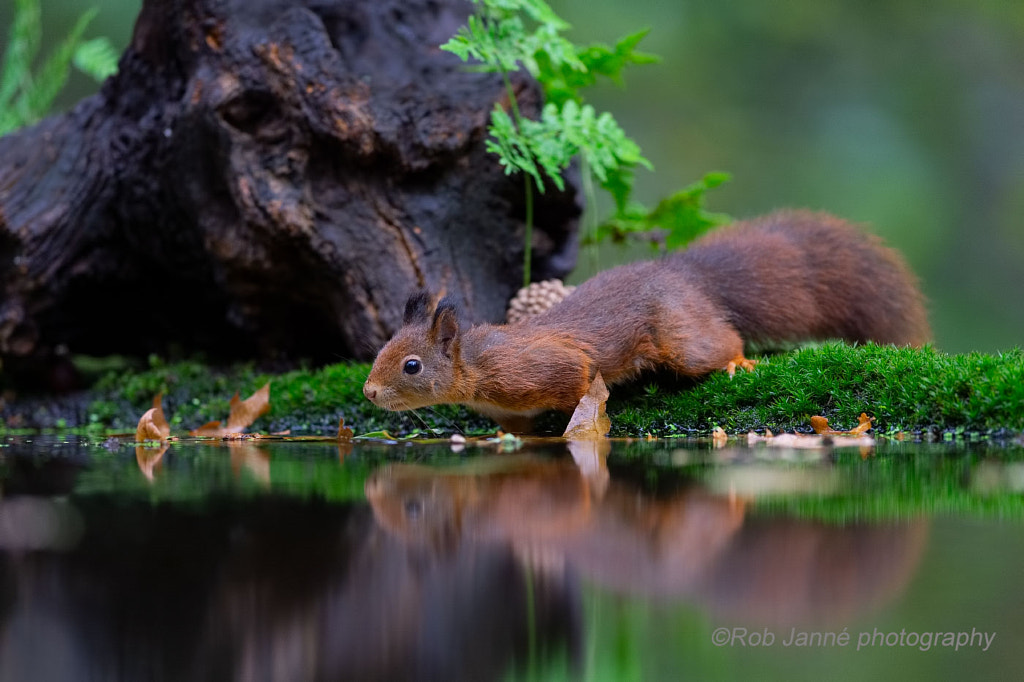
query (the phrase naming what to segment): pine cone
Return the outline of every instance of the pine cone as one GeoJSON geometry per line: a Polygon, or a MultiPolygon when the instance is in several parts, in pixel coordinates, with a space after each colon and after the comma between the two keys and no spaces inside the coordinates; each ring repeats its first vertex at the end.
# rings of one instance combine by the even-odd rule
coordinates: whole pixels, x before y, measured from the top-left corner
{"type": "Polygon", "coordinates": [[[576,286],[565,286],[558,278],[539,282],[532,283],[527,287],[520,289],[510,303],[507,313],[507,321],[511,324],[521,321],[545,311],[562,300],[575,290],[576,286]]]}

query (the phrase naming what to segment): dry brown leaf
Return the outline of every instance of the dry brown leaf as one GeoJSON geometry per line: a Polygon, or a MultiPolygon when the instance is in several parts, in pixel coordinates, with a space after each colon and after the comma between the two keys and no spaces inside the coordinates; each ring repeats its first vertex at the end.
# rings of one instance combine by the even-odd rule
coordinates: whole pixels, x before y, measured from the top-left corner
{"type": "Polygon", "coordinates": [[[849,434],[856,435],[862,434],[871,429],[874,418],[869,416],[862,412],[859,417],[859,422],[858,426],[850,430],[849,434]]]}
{"type": "Polygon", "coordinates": [[[337,437],[338,440],[341,441],[351,440],[354,436],[354,432],[351,428],[345,427],[344,418],[340,416],[339,421],[339,425],[337,437]]]}
{"type": "Polygon", "coordinates": [[[165,441],[169,436],[170,431],[169,426],[162,409],[162,394],[158,394],[154,398],[153,403],[153,407],[143,414],[139,421],[136,432],[136,442],[140,443],[149,440],[165,441]]]}
{"type": "Polygon", "coordinates": [[[829,426],[828,421],[824,416],[812,416],[810,420],[812,429],[818,434],[829,433],[835,433],[829,426]]]}
{"type": "Polygon", "coordinates": [[[848,431],[831,430],[827,419],[822,416],[815,416],[811,417],[811,425],[813,430],[820,435],[832,435],[855,436],[861,435],[870,429],[873,418],[867,416],[866,413],[861,413],[858,426],[848,431]]]}
{"type": "Polygon", "coordinates": [[[221,428],[221,423],[218,419],[214,421],[211,421],[196,429],[190,431],[188,435],[199,437],[220,437],[226,430],[221,428]]]}
{"type": "Polygon", "coordinates": [[[564,438],[572,440],[594,440],[604,438],[610,430],[611,423],[606,413],[606,402],[610,394],[599,371],[595,376],[587,392],[580,400],[563,434],[564,438]]]}
{"type": "Polygon", "coordinates": [[[259,417],[270,410],[270,381],[243,401],[239,400],[238,392],[230,401],[230,411],[226,428],[230,432],[240,432],[247,428],[259,417]]]}
{"type": "Polygon", "coordinates": [[[223,428],[220,421],[212,421],[188,433],[192,436],[203,437],[229,437],[236,438],[258,418],[270,410],[269,397],[270,382],[269,382],[244,401],[240,400],[237,391],[230,401],[230,411],[227,423],[223,428]]]}
{"type": "Polygon", "coordinates": [[[874,439],[864,433],[870,426],[870,420],[866,415],[862,415],[861,425],[850,431],[835,431],[829,428],[827,421],[824,417],[812,417],[812,425],[816,432],[814,435],[782,433],[774,436],[771,431],[766,430],[764,436],[751,432],[747,434],[747,444],[752,446],[758,443],[763,443],[770,447],[798,449],[814,449],[828,447],[853,447],[872,448],[874,444],[874,439]]]}
{"type": "Polygon", "coordinates": [[[221,436],[224,441],[249,441],[258,440],[265,437],[259,433],[233,432],[227,432],[221,436]]]}

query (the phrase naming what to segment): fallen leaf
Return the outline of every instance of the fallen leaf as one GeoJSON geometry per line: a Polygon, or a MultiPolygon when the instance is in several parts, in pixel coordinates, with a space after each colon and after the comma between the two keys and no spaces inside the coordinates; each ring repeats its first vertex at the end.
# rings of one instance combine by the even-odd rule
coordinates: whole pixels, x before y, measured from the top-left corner
{"type": "Polygon", "coordinates": [[[238,392],[230,401],[230,411],[226,428],[231,432],[238,432],[247,428],[259,417],[270,410],[270,381],[243,401],[239,400],[238,392]]]}
{"type": "Polygon", "coordinates": [[[862,412],[859,417],[859,422],[858,426],[850,430],[849,434],[862,434],[870,430],[874,418],[867,415],[862,412]]]}
{"type": "Polygon", "coordinates": [[[249,441],[262,439],[264,436],[258,433],[234,432],[231,432],[223,434],[222,439],[228,441],[249,441]]]}
{"type": "Polygon", "coordinates": [[[236,438],[259,417],[266,413],[270,409],[269,398],[270,383],[269,382],[244,400],[240,400],[237,391],[230,401],[230,411],[226,426],[221,427],[221,421],[212,421],[188,433],[192,436],[201,437],[226,437],[231,436],[236,438]]]}
{"type": "Polygon", "coordinates": [[[812,429],[818,434],[829,433],[837,433],[831,430],[829,426],[828,421],[824,416],[812,416],[810,420],[812,429]]]}
{"type": "Polygon", "coordinates": [[[828,428],[827,421],[822,417],[812,417],[812,425],[816,431],[815,435],[782,433],[775,436],[767,429],[764,436],[751,432],[747,434],[747,446],[763,443],[770,447],[800,449],[813,449],[829,447],[873,447],[875,443],[873,438],[856,430],[870,427],[870,421],[866,416],[868,426],[865,428],[863,419],[861,426],[848,432],[832,430],[828,428]],[[841,436],[838,438],[830,438],[833,436],[841,436]],[[826,429],[819,432],[819,428],[826,429]]]}
{"type": "Polygon", "coordinates": [[[604,438],[610,430],[612,424],[606,413],[606,402],[610,394],[600,372],[597,372],[587,392],[580,400],[563,434],[564,438],[572,440],[595,440],[604,438]]]}
{"type": "Polygon", "coordinates": [[[169,437],[170,429],[162,409],[162,394],[157,394],[153,401],[153,407],[143,414],[139,421],[136,432],[136,443],[147,441],[164,441],[169,437]]]}
{"type": "Polygon", "coordinates": [[[339,417],[339,425],[337,437],[338,441],[347,440],[351,440],[354,436],[354,432],[352,429],[345,426],[343,417],[339,417]]]}
{"type": "Polygon", "coordinates": [[[218,419],[214,421],[211,421],[196,429],[189,432],[190,436],[202,437],[207,436],[219,437],[225,430],[221,428],[221,423],[218,419]]]}
{"type": "Polygon", "coordinates": [[[811,417],[811,426],[816,434],[823,435],[859,436],[870,430],[873,418],[867,416],[866,413],[861,413],[858,426],[848,431],[831,430],[827,419],[822,416],[815,416],[811,417]]]}

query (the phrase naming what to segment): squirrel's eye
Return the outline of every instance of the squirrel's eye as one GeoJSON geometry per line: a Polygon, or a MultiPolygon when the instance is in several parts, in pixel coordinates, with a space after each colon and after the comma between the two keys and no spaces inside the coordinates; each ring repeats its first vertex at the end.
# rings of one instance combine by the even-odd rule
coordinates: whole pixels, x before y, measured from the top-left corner
{"type": "Polygon", "coordinates": [[[410,375],[418,374],[422,369],[422,365],[421,360],[414,358],[405,361],[403,368],[403,372],[410,375]]]}

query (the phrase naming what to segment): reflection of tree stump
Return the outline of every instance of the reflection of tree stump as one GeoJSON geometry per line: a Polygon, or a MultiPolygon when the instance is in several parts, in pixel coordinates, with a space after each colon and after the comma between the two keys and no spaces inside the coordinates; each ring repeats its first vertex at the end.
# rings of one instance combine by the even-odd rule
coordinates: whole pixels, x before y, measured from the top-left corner
{"type": "MultiPolygon", "coordinates": [[[[499,76],[467,72],[457,58],[436,48],[462,23],[471,5],[457,0],[290,1],[146,0],[118,75],[70,112],[0,141],[0,352],[7,357],[42,353],[60,343],[85,353],[146,352],[174,344],[187,349],[336,358],[352,355],[365,358],[397,328],[406,296],[417,287],[460,294],[479,318],[497,320],[521,277],[523,180],[507,177],[483,147],[490,109],[506,96],[499,76]]],[[[574,194],[541,196],[533,273],[539,278],[563,275],[573,265],[577,204],[574,194]]],[[[522,107],[530,114],[541,105],[536,87],[516,81],[522,107]]]]}

